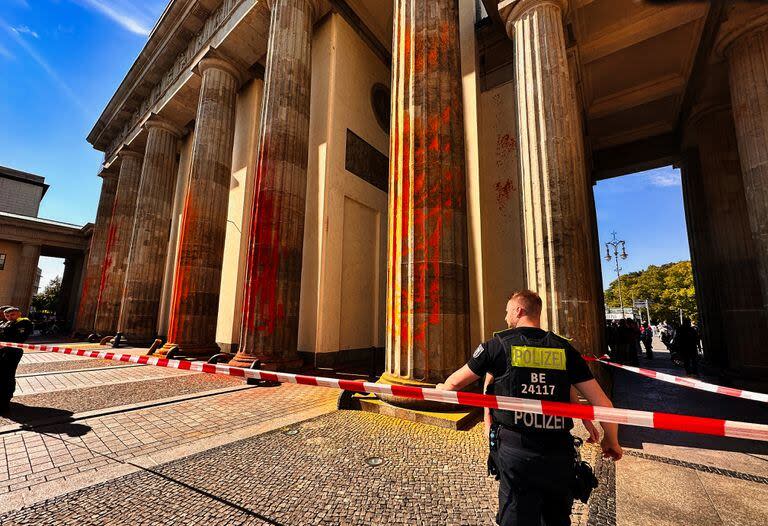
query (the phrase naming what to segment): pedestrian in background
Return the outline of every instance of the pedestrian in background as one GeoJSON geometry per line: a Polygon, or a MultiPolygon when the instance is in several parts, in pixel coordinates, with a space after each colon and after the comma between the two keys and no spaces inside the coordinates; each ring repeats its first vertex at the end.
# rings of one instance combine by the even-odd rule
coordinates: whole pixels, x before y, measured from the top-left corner
{"type": "Polygon", "coordinates": [[[692,327],[690,319],[685,318],[681,326],[676,332],[673,342],[673,346],[681,359],[687,375],[698,375],[698,360],[699,338],[697,331],[692,327]]]}
{"type": "Polygon", "coordinates": [[[652,349],[654,332],[649,322],[645,322],[642,328],[642,341],[645,347],[646,357],[648,359],[653,359],[653,347],[652,349]]]}

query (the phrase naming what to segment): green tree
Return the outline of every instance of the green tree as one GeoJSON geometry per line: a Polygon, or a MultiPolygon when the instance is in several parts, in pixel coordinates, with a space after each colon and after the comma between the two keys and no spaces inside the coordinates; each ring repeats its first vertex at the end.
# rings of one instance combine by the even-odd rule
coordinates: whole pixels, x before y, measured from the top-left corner
{"type": "Polygon", "coordinates": [[[57,308],[61,292],[61,277],[57,276],[45,287],[43,291],[33,296],[31,305],[35,310],[39,312],[54,313],[57,308]]]}
{"type": "MultiPolygon", "coordinates": [[[[660,266],[652,265],[643,271],[633,272],[622,276],[621,281],[622,296],[625,306],[630,306],[633,299],[643,300],[648,299],[651,303],[651,317],[657,321],[679,319],[679,309],[683,309],[683,315],[697,321],[697,311],[692,270],[690,260],[673,263],[668,263],[660,266]]],[[[605,292],[605,302],[608,307],[620,307],[618,280],[614,280],[605,292]]]]}

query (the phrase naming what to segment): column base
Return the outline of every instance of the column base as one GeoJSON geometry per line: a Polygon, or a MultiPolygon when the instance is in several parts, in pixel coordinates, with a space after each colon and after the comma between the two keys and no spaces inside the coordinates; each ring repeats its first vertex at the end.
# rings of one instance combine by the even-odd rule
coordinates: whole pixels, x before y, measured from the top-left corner
{"type": "Polygon", "coordinates": [[[365,412],[369,412],[417,423],[426,424],[456,431],[468,430],[482,420],[483,411],[479,408],[472,408],[462,409],[458,406],[453,406],[454,411],[426,411],[394,406],[373,396],[358,395],[360,409],[365,412]]]}
{"type": "Polygon", "coordinates": [[[296,371],[302,368],[304,363],[302,359],[297,356],[296,358],[277,359],[273,358],[262,358],[253,354],[238,352],[232,360],[226,364],[229,366],[249,368],[254,361],[261,360],[261,369],[270,371],[285,372],[296,371]]]}
{"type": "Polygon", "coordinates": [[[207,358],[219,353],[220,349],[215,343],[211,344],[177,344],[170,342],[168,342],[155,352],[152,356],[160,358],[166,358],[169,352],[175,349],[178,349],[175,354],[185,356],[183,357],[207,358]]]}
{"type": "MultiPolygon", "coordinates": [[[[389,395],[377,395],[379,399],[388,404],[396,407],[418,411],[437,412],[451,413],[465,410],[464,406],[459,406],[445,403],[426,400],[419,400],[389,395]]],[[[426,388],[434,388],[436,384],[398,377],[385,372],[377,382],[382,384],[426,388]]]]}

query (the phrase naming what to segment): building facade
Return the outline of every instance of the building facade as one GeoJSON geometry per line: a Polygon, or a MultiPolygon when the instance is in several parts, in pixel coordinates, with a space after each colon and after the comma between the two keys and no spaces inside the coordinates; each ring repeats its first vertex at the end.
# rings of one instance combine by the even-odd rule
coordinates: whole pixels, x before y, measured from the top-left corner
{"type": "Polygon", "coordinates": [[[26,314],[29,310],[32,297],[39,291],[41,272],[38,266],[40,256],[60,257],[65,259],[65,270],[62,280],[62,294],[57,314],[66,329],[74,320],[79,298],[85,257],[89,246],[92,225],[79,226],[37,217],[40,204],[49,187],[43,177],[14,169],[0,166],[0,305],[16,305],[26,314]]]}
{"type": "Polygon", "coordinates": [[[574,339],[584,352],[602,352],[603,305],[592,185],[598,180],[675,163],[683,168],[687,213],[708,361],[737,378],[765,378],[768,359],[757,344],[765,338],[768,289],[768,184],[768,87],[766,62],[768,7],[746,1],[667,3],[626,0],[172,0],[87,140],[105,154],[102,191],[76,326],[81,333],[124,334],[130,342],[147,343],[160,336],[187,356],[211,355],[220,349],[237,353],[232,364],[247,365],[257,358],[271,368],[340,364],[386,348],[385,381],[435,383],[464,362],[475,345],[503,326],[503,307],[511,290],[528,287],[538,291],[545,301],[544,325],[574,339]]]}

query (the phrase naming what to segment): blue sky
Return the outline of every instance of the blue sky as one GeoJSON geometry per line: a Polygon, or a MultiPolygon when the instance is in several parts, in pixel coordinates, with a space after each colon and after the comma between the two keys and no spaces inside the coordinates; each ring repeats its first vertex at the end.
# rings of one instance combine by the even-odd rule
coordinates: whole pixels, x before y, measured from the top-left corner
{"type": "MultiPolygon", "coordinates": [[[[142,47],[155,21],[165,8],[165,0],[0,0],[0,164],[45,176],[51,187],[42,204],[39,216],[79,224],[94,220],[101,180],[96,175],[103,156],[87,143],[85,138],[142,47]]],[[[637,270],[650,265],[689,258],[679,174],[670,168],[600,182],[595,188],[601,248],[614,229],[628,244],[630,258],[622,263],[625,271],[637,270]]],[[[64,270],[61,260],[42,258],[43,284],[64,270]]],[[[606,285],[612,278],[612,266],[603,261],[603,274],[606,285]]]]}
{"type": "MultiPolygon", "coordinates": [[[[100,180],[96,175],[103,156],[87,143],[85,138],[145,42],[149,32],[165,6],[165,0],[0,0],[0,164],[44,176],[51,187],[42,203],[40,216],[78,224],[93,221],[100,191],[100,180]]],[[[64,270],[60,260],[42,258],[43,284],[64,270]]]]}
{"type": "MultiPolygon", "coordinates": [[[[612,232],[616,231],[618,238],[625,240],[629,258],[620,263],[624,273],[643,269],[650,265],[690,259],[683,205],[682,187],[679,170],[667,167],[599,182],[594,188],[599,235],[601,246],[601,255],[605,256],[605,242],[612,239],[612,232]]],[[[604,289],[616,278],[615,263],[601,259],[604,289]]]]}

